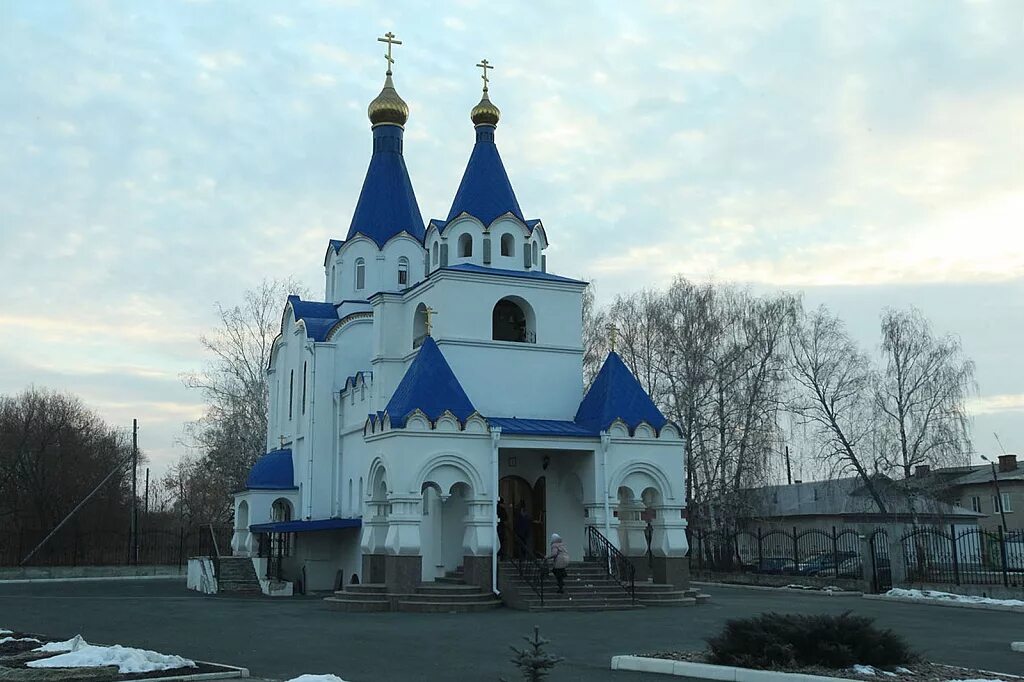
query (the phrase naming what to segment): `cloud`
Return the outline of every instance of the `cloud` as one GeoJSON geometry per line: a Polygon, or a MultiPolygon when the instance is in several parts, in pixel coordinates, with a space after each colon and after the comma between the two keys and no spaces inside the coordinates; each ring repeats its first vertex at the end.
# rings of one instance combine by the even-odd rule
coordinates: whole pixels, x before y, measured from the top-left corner
{"type": "Polygon", "coordinates": [[[1002,394],[998,395],[983,396],[973,400],[969,403],[968,408],[971,413],[976,415],[985,414],[1011,413],[1024,412],[1024,394],[1002,394]]]}

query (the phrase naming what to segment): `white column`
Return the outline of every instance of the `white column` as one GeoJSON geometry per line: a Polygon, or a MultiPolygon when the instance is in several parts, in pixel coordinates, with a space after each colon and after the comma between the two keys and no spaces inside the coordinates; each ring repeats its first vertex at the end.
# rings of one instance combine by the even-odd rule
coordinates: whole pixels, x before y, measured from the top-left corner
{"type": "Polygon", "coordinates": [[[478,497],[467,501],[467,512],[464,520],[465,528],[463,539],[463,554],[473,556],[485,556],[493,554],[496,523],[495,518],[495,506],[488,497],[478,497]]]}
{"type": "Polygon", "coordinates": [[[688,547],[686,536],[687,523],[682,515],[685,505],[661,505],[653,507],[657,516],[652,522],[653,528],[651,546],[652,554],[657,557],[683,557],[687,555],[688,547]]]}
{"type": "Polygon", "coordinates": [[[390,555],[421,555],[421,542],[420,527],[422,516],[422,497],[419,493],[415,495],[395,495],[389,496],[390,511],[385,545],[386,553],[390,555]]]}
{"type": "Polygon", "coordinates": [[[643,502],[632,500],[628,502],[620,501],[618,505],[618,510],[620,549],[626,556],[641,556],[646,554],[647,546],[645,531],[646,524],[643,520],[641,515],[644,508],[643,502]]]}
{"type": "Polygon", "coordinates": [[[386,538],[388,532],[387,501],[366,501],[366,508],[367,512],[363,519],[361,535],[361,550],[364,555],[371,554],[385,554],[386,538]]]}

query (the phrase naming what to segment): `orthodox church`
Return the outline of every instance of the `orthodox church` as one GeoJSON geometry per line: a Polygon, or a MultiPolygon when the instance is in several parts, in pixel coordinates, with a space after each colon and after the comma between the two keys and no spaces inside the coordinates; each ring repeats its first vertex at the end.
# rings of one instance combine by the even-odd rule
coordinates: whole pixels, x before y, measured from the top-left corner
{"type": "Polygon", "coordinates": [[[266,372],[270,389],[267,453],[252,468],[245,488],[235,494],[234,555],[279,557],[284,580],[301,581],[307,591],[337,589],[342,582],[383,583],[398,593],[458,570],[467,583],[498,592],[499,552],[545,552],[550,534],[561,534],[574,561],[582,559],[591,538],[600,536],[650,570],[657,582],[686,586],[683,446],[678,429],[665,419],[614,350],[586,391],[583,371],[582,298],[588,283],[555,274],[545,255],[550,236],[544,223],[522,211],[495,142],[500,113],[489,97],[486,60],[482,98],[470,112],[475,142],[446,218],[423,221],[404,158],[403,133],[410,111],[393,84],[390,33],[383,91],[368,105],[373,152],[346,238],[329,242],[324,257],[325,292],[322,302],[288,298],[266,372]]]}

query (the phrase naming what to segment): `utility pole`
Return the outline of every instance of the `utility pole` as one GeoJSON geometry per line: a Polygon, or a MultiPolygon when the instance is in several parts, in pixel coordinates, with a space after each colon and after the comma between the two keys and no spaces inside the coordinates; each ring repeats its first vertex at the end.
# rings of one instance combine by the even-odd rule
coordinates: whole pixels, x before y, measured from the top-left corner
{"type": "Polygon", "coordinates": [[[148,466],[146,469],[144,501],[144,517],[148,523],[149,503],[149,478],[150,470],[148,466]]]}
{"type": "Polygon", "coordinates": [[[138,560],[138,520],[137,489],[138,447],[138,426],[137,419],[133,419],[132,452],[132,485],[131,526],[130,563],[137,564],[138,560]]]}
{"type": "Polygon", "coordinates": [[[1000,512],[1002,526],[1002,530],[1005,532],[1009,530],[1006,522],[1005,512],[997,475],[996,463],[983,455],[980,455],[982,459],[991,465],[994,486],[996,495],[995,496],[997,505],[1000,512]]]}
{"type": "Polygon", "coordinates": [[[789,449],[788,445],[786,445],[784,450],[785,454],[785,458],[787,478],[787,484],[792,485],[791,463],[789,449]]]}

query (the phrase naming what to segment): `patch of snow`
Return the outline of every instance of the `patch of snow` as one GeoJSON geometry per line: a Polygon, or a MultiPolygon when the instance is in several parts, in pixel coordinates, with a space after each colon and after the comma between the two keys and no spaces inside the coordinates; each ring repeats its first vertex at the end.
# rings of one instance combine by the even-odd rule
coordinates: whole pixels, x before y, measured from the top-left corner
{"type": "Polygon", "coordinates": [[[814,589],[811,587],[806,585],[796,584],[790,584],[785,587],[788,589],[794,589],[805,590],[814,589]]]}
{"type": "Polygon", "coordinates": [[[49,642],[33,650],[37,652],[64,652],[75,651],[82,646],[87,644],[80,634],[66,641],[49,642]]]}
{"type": "Polygon", "coordinates": [[[907,674],[912,675],[916,674],[914,672],[904,667],[896,667],[895,672],[902,674],[907,674]]]}
{"type": "Polygon", "coordinates": [[[110,647],[90,645],[78,637],[79,641],[73,650],[44,659],[27,662],[27,666],[35,668],[70,668],[112,666],[117,666],[120,674],[143,673],[155,671],[197,667],[195,662],[179,656],[167,655],[151,651],[115,645],[110,647]]]}
{"type": "Polygon", "coordinates": [[[978,679],[956,680],[950,680],[946,682],[1008,682],[1000,678],[986,678],[984,679],[978,679]]]}
{"type": "Polygon", "coordinates": [[[0,628],[0,635],[12,634],[13,631],[0,628]]]}
{"type": "Polygon", "coordinates": [[[961,603],[994,605],[1024,607],[1024,600],[1010,599],[998,599],[968,595],[963,595],[931,590],[926,590],[895,588],[885,592],[884,596],[926,600],[937,600],[961,603]]]}
{"type": "Polygon", "coordinates": [[[332,674],[304,674],[286,681],[289,682],[346,682],[337,676],[332,674]]]}
{"type": "Polygon", "coordinates": [[[17,637],[8,637],[0,637],[0,644],[11,642],[33,642],[40,643],[40,640],[30,637],[19,638],[17,637]]]}
{"type": "Polygon", "coordinates": [[[875,676],[880,673],[885,676],[895,677],[896,673],[891,672],[874,667],[875,666],[855,664],[850,670],[858,675],[875,676]]]}

